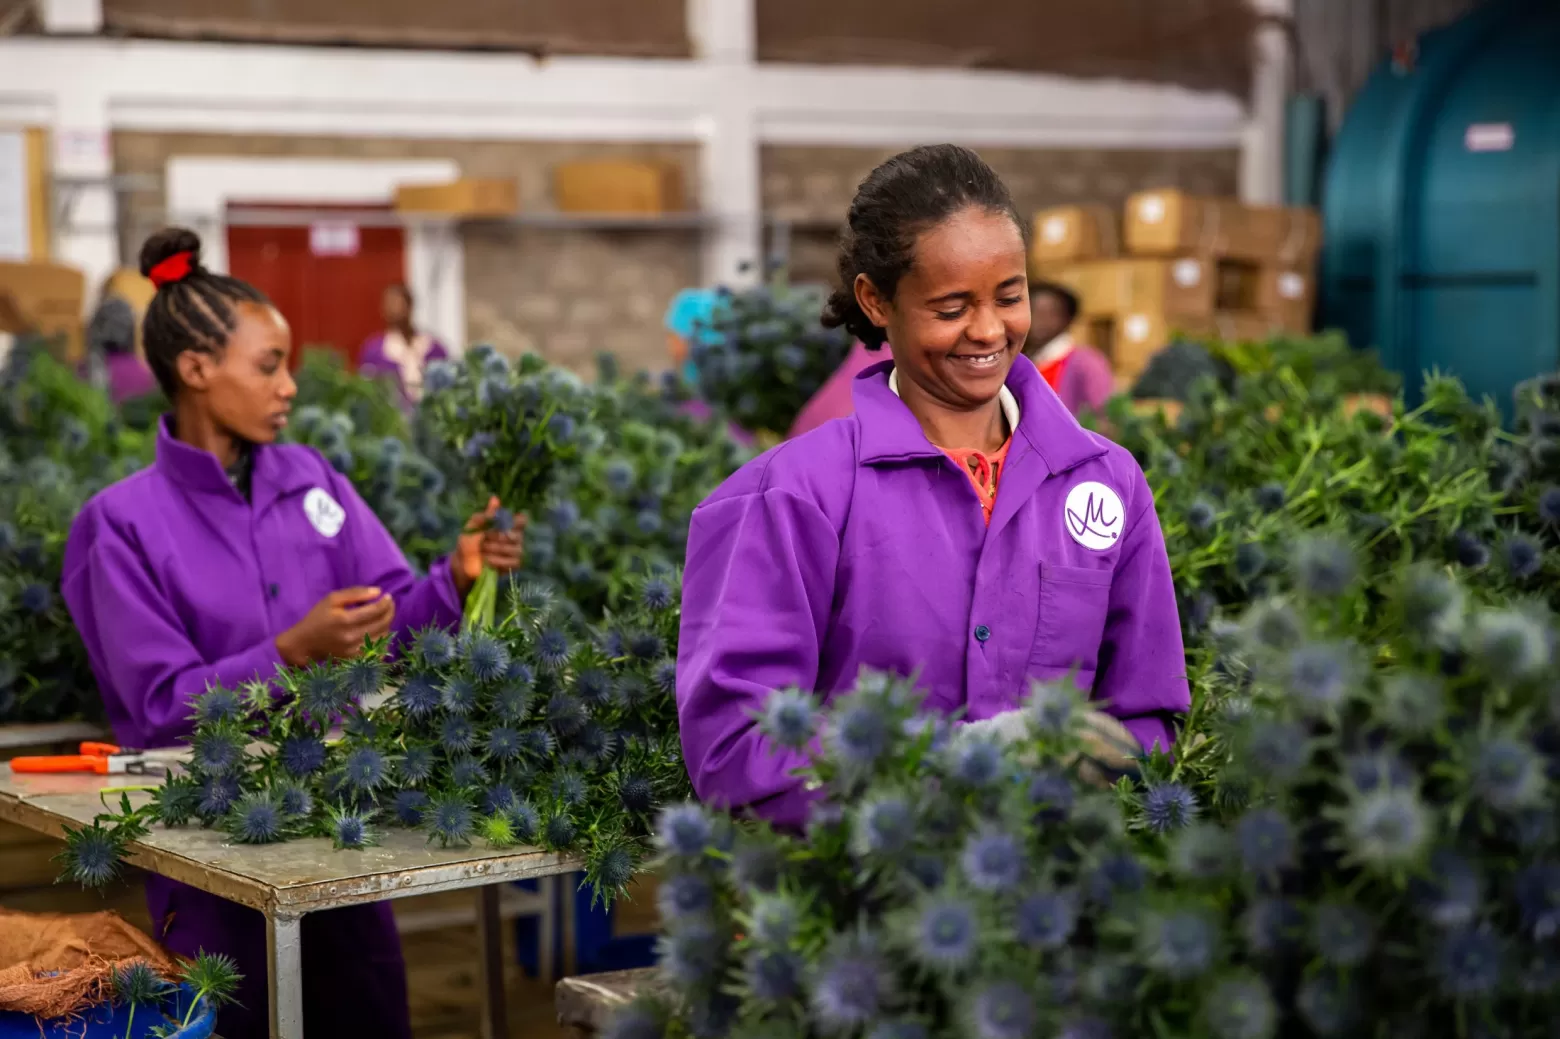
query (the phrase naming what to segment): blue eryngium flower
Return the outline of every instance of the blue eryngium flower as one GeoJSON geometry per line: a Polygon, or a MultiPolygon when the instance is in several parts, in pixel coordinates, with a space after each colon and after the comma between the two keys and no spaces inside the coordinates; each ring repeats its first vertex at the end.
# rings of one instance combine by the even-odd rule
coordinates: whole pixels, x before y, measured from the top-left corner
{"type": "Polygon", "coordinates": [[[1186,521],[1189,529],[1195,533],[1205,533],[1213,527],[1217,514],[1215,507],[1211,502],[1205,499],[1199,499],[1191,504],[1186,513],[1186,521]]]}
{"type": "Polygon", "coordinates": [[[453,662],[456,656],[456,644],[448,632],[437,628],[431,628],[419,634],[415,641],[415,649],[422,662],[431,668],[441,668],[453,662]]]}
{"type": "Polygon", "coordinates": [[[1026,896],[1017,906],[1013,916],[1014,933],[1021,943],[1033,949],[1057,949],[1065,945],[1075,929],[1077,917],[1076,900],[1070,895],[1058,892],[1038,892],[1026,896]]]}
{"type": "Polygon", "coordinates": [[[655,665],[651,673],[651,685],[658,692],[664,696],[674,695],[676,689],[677,671],[675,661],[668,659],[655,665]]]}
{"type": "Polygon", "coordinates": [[[1242,972],[1222,979],[1213,986],[1204,999],[1205,1017],[1212,1039],[1270,1039],[1276,1030],[1278,1014],[1271,992],[1259,976],[1249,972],[1242,972]]]}
{"type": "Polygon", "coordinates": [[[676,984],[690,988],[702,985],[714,977],[720,968],[724,943],[708,920],[696,919],[663,934],[658,943],[658,957],[660,969],[676,984]]]}
{"type": "Polygon", "coordinates": [[[714,906],[714,891],[708,880],[698,873],[677,873],[666,878],[657,889],[657,903],[663,922],[670,926],[679,926],[694,918],[703,918],[714,906]]]}
{"type": "Polygon", "coordinates": [[[755,942],[775,946],[786,946],[796,934],[800,915],[794,901],[785,895],[770,894],[754,897],[750,914],[750,933],[755,942]]]}
{"type": "Polygon", "coordinates": [[[567,663],[570,653],[570,646],[567,636],[558,628],[547,628],[542,631],[538,637],[535,651],[539,662],[545,667],[551,670],[558,670],[567,663]]]}
{"type": "Polygon", "coordinates": [[[1258,508],[1267,513],[1276,512],[1284,507],[1287,495],[1285,488],[1281,483],[1273,482],[1259,487],[1254,494],[1254,500],[1258,508]]]}
{"type": "Polygon", "coordinates": [[[1480,569],[1489,563],[1489,549],[1481,539],[1471,532],[1460,530],[1453,534],[1449,548],[1453,559],[1465,568],[1480,569]]]}
{"type": "Polygon", "coordinates": [[[805,748],[816,730],[818,719],[817,703],[813,696],[800,690],[790,689],[771,693],[758,716],[757,722],[760,733],[777,746],[784,749],[799,750],[805,748]]]}
{"type": "Polygon", "coordinates": [[[213,686],[193,700],[194,717],[198,723],[219,723],[238,720],[244,713],[243,701],[238,693],[225,687],[213,686]]]}
{"type": "Polygon", "coordinates": [[[811,982],[808,1003],[811,1016],[822,1031],[830,1033],[849,1033],[861,1028],[876,1018],[892,997],[892,978],[879,957],[869,949],[847,946],[825,956],[811,982]]]}
{"type": "Polygon", "coordinates": [[[343,765],[344,785],[348,788],[358,792],[371,793],[384,783],[387,777],[388,765],[384,755],[373,747],[358,747],[349,752],[343,765]]]}
{"type": "Polygon", "coordinates": [[[444,683],[440,691],[440,704],[452,715],[469,715],[477,708],[479,692],[475,684],[465,678],[457,676],[449,679],[444,683]]]}
{"type": "Polygon", "coordinates": [[[1537,500],[1537,513],[1542,522],[1552,526],[1560,526],[1560,486],[1551,485],[1542,490],[1537,500]]]}
{"type": "Polygon", "coordinates": [[[1249,583],[1261,575],[1267,567],[1267,553],[1260,544],[1253,542],[1243,542],[1236,550],[1233,563],[1235,574],[1240,581],[1249,583]]]}
{"type": "Polygon", "coordinates": [[[23,608],[32,614],[41,614],[46,612],[53,606],[53,593],[47,586],[32,582],[24,587],[19,597],[19,601],[23,608]]]}
{"type": "Polygon", "coordinates": [[[987,830],[971,836],[965,844],[960,857],[960,863],[963,874],[969,884],[978,891],[993,893],[1010,891],[1021,881],[1024,870],[1024,853],[1017,840],[1007,833],[994,830],[987,830]]]}
{"type": "Polygon", "coordinates": [[[891,726],[880,704],[865,696],[857,695],[848,698],[831,716],[828,734],[828,744],[843,766],[856,770],[869,769],[889,748],[892,741],[891,726]]]}
{"type": "Polygon", "coordinates": [[[712,845],[714,837],[713,824],[709,817],[699,805],[688,802],[664,808],[658,820],[656,832],[656,843],[664,853],[685,858],[700,858],[712,845]]]}
{"type": "Polygon", "coordinates": [[[1348,590],[1358,573],[1358,563],[1352,548],[1346,541],[1327,535],[1312,535],[1300,538],[1294,546],[1293,567],[1297,586],[1308,595],[1320,598],[1336,598],[1348,590]]]}
{"type": "Polygon", "coordinates": [[[1030,694],[1026,709],[1031,729],[1037,736],[1054,737],[1065,735],[1071,730],[1078,702],[1078,698],[1074,690],[1061,683],[1046,683],[1036,682],[1031,685],[1030,694]]]}
{"type": "Polygon", "coordinates": [[[1208,918],[1195,908],[1151,913],[1147,916],[1139,933],[1139,946],[1145,965],[1153,970],[1178,980],[1186,980],[1200,976],[1211,967],[1217,952],[1217,936],[1208,918]]]}
{"type": "Polygon", "coordinates": [[[1247,947],[1258,955],[1272,955],[1293,947],[1304,933],[1305,916],[1293,903],[1281,898],[1259,898],[1251,904],[1241,919],[1240,928],[1247,947]]]}
{"type": "Polygon", "coordinates": [[[462,788],[473,788],[483,785],[488,777],[487,770],[478,759],[468,756],[462,756],[451,763],[449,773],[451,785],[462,788]]]}
{"type": "Polygon", "coordinates": [[[230,775],[209,777],[201,783],[198,810],[203,817],[212,819],[225,815],[239,797],[241,792],[237,779],[230,775]]]}
{"type": "Polygon", "coordinates": [[[365,815],[350,811],[334,811],[331,818],[331,834],[335,847],[339,849],[360,849],[375,842],[365,815]]]}
{"type": "Polygon", "coordinates": [[[1370,953],[1375,941],[1375,926],[1370,916],[1358,907],[1335,901],[1328,901],[1319,906],[1314,915],[1311,933],[1313,946],[1322,959],[1337,967],[1353,967],[1363,962],[1370,953]]]}
{"type": "Polygon", "coordinates": [[[403,783],[414,786],[424,783],[431,777],[434,766],[434,755],[430,747],[415,745],[406,748],[402,755],[396,762],[396,770],[403,783]]]}
{"type": "Polygon", "coordinates": [[[427,677],[420,675],[413,675],[404,682],[397,692],[397,700],[409,718],[417,720],[430,716],[440,706],[441,692],[427,677]]]}
{"type": "Polygon", "coordinates": [[[666,581],[659,579],[651,579],[645,583],[641,596],[642,602],[647,609],[654,611],[669,609],[675,603],[675,596],[671,585],[666,581]]]}
{"type": "Polygon", "coordinates": [[[1550,664],[1551,648],[1547,630],[1541,622],[1519,609],[1495,609],[1478,612],[1473,619],[1470,648],[1492,676],[1504,681],[1515,681],[1531,678],[1550,664]]]}
{"type": "Polygon", "coordinates": [[[1043,825],[1063,821],[1069,816],[1075,806],[1076,794],[1073,782],[1068,775],[1055,768],[1047,768],[1033,774],[1030,780],[1027,792],[1028,803],[1035,809],[1033,817],[1036,822],[1043,825]]]}
{"type": "Polygon", "coordinates": [[[506,647],[498,640],[484,633],[478,633],[472,637],[466,649],[466,661],[472,675],[478,682],[493,683],[505,676],[510,663],[510,655],[506,647]]]}
{"type": "Polygon", "coordinates": [[[799,955],[788,950],[759,947],[750,950],[744,958],[743,971],[747,989],[757,999],[772,1003],[781,1003],[791,1000],[800,993],[805,964],[799,955]]]}
{"type": "Polygon", "coordinates": [[[278,786],[273,792],[279,807],[285,815],[299,817],[310,815],[313,809],[313,799],[306,787],[295,783],[285,783],[278,786]]]}
{"type": "Polygon", "coordinates": [[[395,817],[400,824],[409,828],[421,826],[429,801],[428,795],[421,790],[403,789],[396,791],[391,803],[391,809],[395,817]]]}
{"type": "Polygon", "coordinates": [[[1033,996],[1018,982],[1004,980],[987,985],[977,992],[970,1006],[969,1015],[974,1039],[1027,1039],[1034,1034],[1037,1023],[1037,1010],[1033,996]]]}
{"type": "Polygon", "coordinates": [[[852,830],[851,849],[859,857],[871,856],[892,857],[902,853],[914,839],[916,830],[914,812],[908,801],[896,795],[881,795],[864,802],[855,813],[852,830]]]}
{"type": "Polygon", "coordinates": [[[244,796],[235,804],[225,822],[228,834],[237,842],[249,844],[267,844],[283,839],[284,816],[279,805],[266,793],[257,793],[244,796]]]}
{"type": "Polygon", "coordinates": [[[475,822],[471,807],[463,794],[448,794],[432,800],[424,814],[424,822],[430,832],[430,840],[437,839],[444,846],[469,843],[475,822]]]}
{"type": "Polygon", "coordinates": [[[241,734],[224,729],[213,728],[198,730],[192,741],[193,752],[192,762],[199,771],[208,775],[220,775],[232,772],[240,768],[244,757],[244,740],[241,734]]]}
{"type": "Polygon", "coordinates": [[[1506,569],[1509,575],[1518,582],[1526,581],[1538,575],[1543,566],[1543,549],[1536,541],[1524,535],[1514,534],[1507,537],[1502,543],[1501,547],[1506,569]]]}
{"type": "Polygon", "coordinates": [[[546,709],[547,723],[559,736],[567,738],[580,732],[590,720],[589,711],[576,696],[561,690],[554,693],[547,703],[546,709]]]}
{"type": "Polygon", "coordinates": [[[460,754],[468,752],[475,746],[476,734],[472,724],[466,718],[455,715],[445,717],[440,726],[440,743],[449,754],[460,754]]]}
{"type": "Polygon", "coordinates": [[[1312,710],[1329,710],[1339,706],[1347,694],[1355,672],[1350,647],[1335,643],[1313,643],[1298,647],[1289,654],[1286,675],[1288,689],[1312,710]]]}
{"type": "Polygon", "coordinates": [[[924,966],[935,969],[953,970],[968,965],[974,958],[979,942],[979,929],[975,912],[970,904],[956,897],[934,896],[922,906],[915,920],[910,948],[915,959],[924,966]]]}
{"type": "Polygon", "coordinates": [[[380,690],[384,677],[384,669],[379,661],[366,657],[362,657],[348,662],[340,678],[346,695],[352,701],[360,702],[372,696],[380,690]]]}
{"type": "Polygon", "coordinates": [[[1535,805],[1545,796],[1546,776],[1543,758],[1527,743],[1514,737],[1496,736],[1485,741],[1476,749],[1471,766],[1472,789],[1488,806],[1501,811],[1513,811],[1535,805]]]}
{"type": "Polygon", "coordinates": [[[1497,936],[1484,929],[1461,929],[1449,932],[1441,940],[1434,956],[1433,967],[1442,994],[1452,1000],[1475,999],[1492,995],[1500,986],[1504,971],[1505,947],[1497,936]]]}
{"type": "Polygon", "coordinates": [[[1351,799],[1344,816],[1344,829],[1351,854],[1362,863],[1377,868],[1387,868],[1409,864],[1417,859],[1432,831],[1431,821],[1417,794],[1411,789],[1384,787],[1351,799]]]}
{"type": "Polygon", "coordinates": [[[1002,775],[1003,766],[1001,749],[994,741],[983,739],[968,739],[959,741],[952,751],[952,774],[959,782],[976,789],[984,789],[996,783],[1002,775]]]}
{"type": "Polygon", "coordinates": [[[1249,873],[1261,876],[1270,876],[1293,865],[1296,842],[1294,834],[1287,818],[1273,808],[1256,808],[1246,813],[1236,826],[1236,840],[1244,868],[1249,873]]]}
{"type": "Polygon", "coordinates": [[[1165,833],[1188,826],[1198,816],[1198,805],[1194,794],[1181,783],[1169,782],[1151,788],[1144,797],[1144,817],[1149,829],[1157,833],[1165,833]]]}
{"type": "Polygon", "coordinates": [[[337,674],[316,667],[304,676],[299,693],[299,701],[304,710],[317,717],[329,717],[338,713],[350,703],[344,683],[337,674]]]}
{"type": "Polygon", "coordinates": [[[1347,981],[1336,971],[1320,971],[1307,976],[1301,985],[1296,998],[1296,1006],[1302,1018],[1316,1035],[1330,1038],[1352,1035],[1358,1014],[1358,1007],[1356,987],[1347,981]]]}
{"type": "Polygon", "coordinates": [[[61,856],[66,875],[88,888],[102,888],[120,873],[122,850],[120,841],[98,822],[78,830],[65,829],[66,847],[61,856]]]}
{"type": "Polygon", "coordinates": [[[488,732],[485,743],[485,750],[489,758],[501,764],[519,758],[522,748],[519,733],[514,729],[504,726],[496,726],[488,732]]]}

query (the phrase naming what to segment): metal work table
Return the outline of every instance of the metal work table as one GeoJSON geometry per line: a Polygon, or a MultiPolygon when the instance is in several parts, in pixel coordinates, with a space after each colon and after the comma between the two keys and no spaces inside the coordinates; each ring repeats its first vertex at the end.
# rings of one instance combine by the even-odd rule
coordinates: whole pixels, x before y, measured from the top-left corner
{"type": "MultiPolygon", "coordinates": [[[[499,1039],[507,1034],[502,975],[502,936],[498,929],[501,883],[554,876],[582,868],[577,859],[535,849],[437,848],[416,832],[388,828],[379,846],[356,851],[336,851],[326,839],[311,839],[261,846],[233,845],[222,832],[195,827],[176,829],[157,828],[129,847],[128,860],[137,866],[260,911],[265,916],[269,959],[270,1033],[273,1039],[299,1039],[303,1035],[300,923],[305,914],[338,907],[462,889],[477,889],[484,990],[483,1035],[499,1039]]],[[[158,782],[154,777],[74,774],[14,775],[7,766],[0,769],[0,819],[58,838],[64,825],[83,826],[105,810],[99,794],[107,788],[158,782]]],[[[143,803],[149,794],[131,793],[132,803],[143,803]]],[[[544,898],[552,886],[543,884],[544,898]]]]}

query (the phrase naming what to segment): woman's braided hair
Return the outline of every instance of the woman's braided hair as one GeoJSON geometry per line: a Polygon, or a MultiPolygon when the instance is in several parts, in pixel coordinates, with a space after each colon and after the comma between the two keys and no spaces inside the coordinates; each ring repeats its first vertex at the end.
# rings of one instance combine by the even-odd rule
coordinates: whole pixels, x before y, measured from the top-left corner
{"type": "Polygon", "coordinates": [[[829,328],[842,327],[871,350],[881,347],[887,339],[884,329],[875,326],[857,302],[854,287],[857,276],[864,273],[885,297],[893,300],[900,280],[912,269],[916,237],[953,214],[971,206],[1010,216],[1027,242],[1027,231],[1002,180],[975,152],[960,146],[945,144],[915,148],[889,159],[873,170],[861,184],[850,206],[847,225],[841,236],[838,263],[840,286],[830,297],[822,314],[822,324],[829,328]]]}
{"type": "Polygon", "coordinates": [[[142,247],[139,259],[140,272],[157,282],[157,290],[143,318],[143,342],[146,359],[161,388],[171,401],[180,386],[176,359],[186,351],[214,354],[224,347],[237,324],[236,303],[269,304],[264,294],[244,281],[207,270],[200,263],[201,240],[197,234],[189,229],[173,227],[162,230],[151,236],[142,247]],[[175,277],[163,273],[170,261],[178,268],[175,277]],[[187,257],[187,272],[178,259],[187,257]]]}

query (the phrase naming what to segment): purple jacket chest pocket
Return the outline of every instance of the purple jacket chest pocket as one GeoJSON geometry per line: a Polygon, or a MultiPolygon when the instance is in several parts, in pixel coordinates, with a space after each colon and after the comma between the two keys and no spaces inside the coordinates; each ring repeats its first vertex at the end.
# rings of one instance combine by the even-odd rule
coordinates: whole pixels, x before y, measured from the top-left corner
{"type": "Polygon", "coordinates": [[[1080,686],[1088,688],[1097,670],[1109,607],[1113,575],[1111,570],[1059,565],[1042,561],[1040,569],[1039,618],[1027,670],[1031,678],[1054,679],[1076,671],[1080,686]]]}
{"type": "Polygon", "coordinates": [[[327,492],[318,487],[302,493],[288,494],[275,503],[264,526],[275,547],[283,555],[279,562],[290,571],[288,585],[307,596],[310,605],[330,592],[351,584],[339,563],[350,554],[345,508],[327,492]]]}

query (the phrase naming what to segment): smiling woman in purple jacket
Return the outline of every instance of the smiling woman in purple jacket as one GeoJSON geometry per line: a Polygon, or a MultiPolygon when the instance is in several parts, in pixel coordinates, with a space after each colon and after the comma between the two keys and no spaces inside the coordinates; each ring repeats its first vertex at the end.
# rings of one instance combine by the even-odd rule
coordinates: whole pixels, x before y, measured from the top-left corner
{"type": "Polygon", "coordinates": [[[774,751],[757,732],[753,715],[773,690],[799,686],[831,696],[852,687],[862,666],[920,677],[931,709],[983,721],[1017,709],[1030,681],[1075,676],[1146,747],[1172,745],[1171,717],[1190,706],[1180,629],[1167,555],[1148,483],[1128,452],[1079,426],[1022,352],[1030,324],[1022,225],[1004,185],[974,152],[946,145],[912,150],[883,163],[863,182],[851,207],[838,265],[843,287],[830,301],[824,324],[844,327],[870,348],[890,343],[892,357],[856,377],[854,416],[833,420],[762,455],[738,471],[694,512],[687,550],[677,691],[683,750],[696,791],[707,802],[751,809],[780,825],[803,824],[809,796],[794,773],[803,757],[774,751]]]}
{"type": "MultiPolygon", "coordinates": [[[[309,447],[276,444],[297,391],[287,364],[292,347],[288,324],[256,289],[199,265],[199,239],[190,231],[170,228],[147,241],[140,267],[159,287],[145,317],[143,335],[148,362],[173,407],[159,428],[155,464],[98,494],[84,507],[71,529],[64,560],[63,595],[84,640],[117,742],[142,748],[168,745],[190,731],[190,699],[212,685],[271,678],[278,669],[358,654],[366,638],[460,623],[463,599],[483,563],[505,572],[520,565],[520,535],[484,530],[463,537],[455,555],[418,579],[387,532],[348,482],[309,447]]],[[[305,1020],[308,1035],[410,1037],[407,996],[398,935],[387,903],[311,914],[303,926],[305,1020]]],[[[148,907],[159,937],[175,953],[220,952],[235,957],[245,977],[236,1006],[223,1011],[218,1030],[228,1039],[263,1037],[267,1032],[266,938],[263,918],[255,911],[151,874],[146,881],[148,907]]]]}

